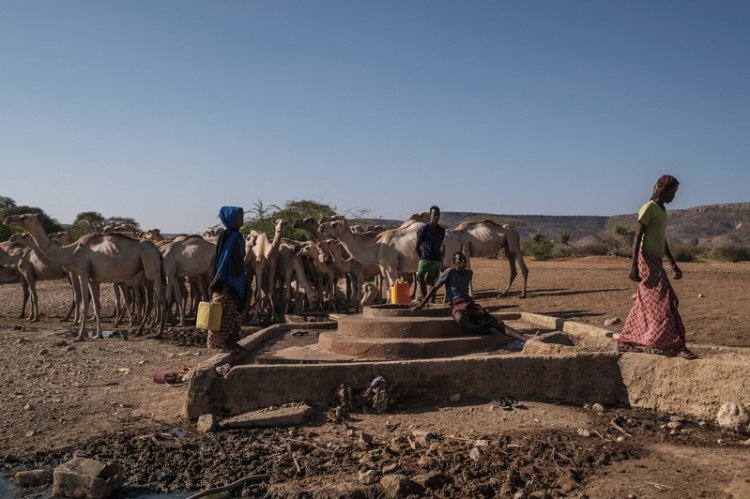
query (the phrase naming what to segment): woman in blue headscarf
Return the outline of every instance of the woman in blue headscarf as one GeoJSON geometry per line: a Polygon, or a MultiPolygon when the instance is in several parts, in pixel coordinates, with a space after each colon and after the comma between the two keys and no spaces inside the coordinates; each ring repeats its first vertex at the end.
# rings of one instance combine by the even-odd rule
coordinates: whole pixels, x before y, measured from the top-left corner
{"type": "Polygon", "coordinates": [[[210,287],[212,295],[212,303],[220,303],[222,307],[222,316],[220,329],[215,331],[208,331],[207,348],[227,348],[237,351],[243,348],[237,343],[240,329],[240,315],[245,298],[247,282],[244,260],[245,256],[245,241],[239,230],[244,222],[244,212],[241,207],[225,206],[220,209],[219,218],[226,228],[220,235],[217,242],[214,263],[215,276],[210,287]]]}

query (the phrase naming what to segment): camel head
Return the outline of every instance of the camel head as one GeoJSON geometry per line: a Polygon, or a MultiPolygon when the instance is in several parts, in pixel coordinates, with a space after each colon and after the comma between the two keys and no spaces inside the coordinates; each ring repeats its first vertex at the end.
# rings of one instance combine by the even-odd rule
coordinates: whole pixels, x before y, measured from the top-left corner
{"type": "Polygon", "coordinates": [[[49,234],[50,240],[55,243],[62,246],[69,245],[71,242],[69,233],[66,231],[60,231],[49,234]]]}
{"type": "Polygon", "coordinates": [[[426,211],[422,211],[414,214],[410,216],[409,220],[411,220],[425,223],[429,223],[430,221],[430,212],[426,211]]]}
{"type": "Polygon", "coordinates": [[[251,230],[246,236],[245,239],[245,244],[246,250],[248,253],[250,249],[256,245],[259,233],[255,230],[251,230]]]}
{"type": "Polygon", "coordinates": [[[326,246],[321,244],[322,243],[317,243],[316,245],[319,255],[319,260],[328,265],[333,264],[333,258],[331,254],[329,249],[326,248],[326,246]]]}
{"type": "Polygon", "coordinates": [[[33,247],[33,241],[29,233],[24,233],[22,234],[14,234],[9,238],[9,242],[18,245],[25,247],[33,247]]]}
{"type": "Polygon", "coordinates": [[[313,260],[317,260],[323,262],[320,251],[315,243],[310,241],[308,241],[301,244],[296,250],[297,254],[300,256],[307,256],[313,260]]]}
{"type": "Polygon", "coordinates": [[[301,220],[295,220],[293,223],[293,228],[298,229],[307,229],[307,227],[318,225],[318,223],[312,217],[308,217],[301,220]]]}
{"type": "Polygon", "coordinates": [[[281,233],[286,225],[286,221],[283,219],[277,219],[275,222],[275,233],[281,233]]]}
{"type": "Polygon", "coordinates": [[[323,216],[319,218],[318,224],[319,224],[340,220],[346,220],[345,216],[341,215],[331,215],[329,216],[323,216]]]}
{"type": "Polygon", "coordinates": [[[351,232],[349,226],[345,219],[340,219],[327,222],[321,223],[318,230],[322,236],[329,238],[339,238],[347,232],[351,232]]]}
{"type": "Polygon", "coordinates": [[[12,225],[23,228],[27,230],[34,224],[40,224],[38,214],[28,213],[26,214],[21,214],[11,215],[6,218],[3,223],[8,226],[12,225]]]}
{"type": "Polygon", "coordinates": [[[155,241],[155,242],[164,240],[164,238],[161,234],[160,229],[156,228],[153,228],[145,231],[141,234],[141,238],[144,239],[155,241]]]}

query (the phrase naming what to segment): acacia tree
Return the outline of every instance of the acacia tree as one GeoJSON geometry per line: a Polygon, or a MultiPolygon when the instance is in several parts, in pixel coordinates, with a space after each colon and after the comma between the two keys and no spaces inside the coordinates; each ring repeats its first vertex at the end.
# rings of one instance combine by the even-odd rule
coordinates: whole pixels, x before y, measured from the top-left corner
{"type": "Polygon", "coordinates": [[[75,240],[86,234],[94,232],[101,232],[106,224],[106,220],[101,213],[94,211],[90,211],[88,212],[82,212],[77,215],[70,230],[71,238],[75,240]]]}
{"type": "Polygon", "coordinates": [[[287,223],[281,236],[296,240],[305,240],[310,238],[309,234],[305,231],[291,227],[294,221],[310,217],[317,219],[323,216],[336,215],[334,208],[314,201],[306,200],[296,200],[288,201],[282,209],[273,204],[267,205],[259,199],[248,213],[255,214],[245,224],[241,230],[245,234],[251,230],[265,233],[269,238],[273,237],[276,219],[284,219],[287,223]]]}
{"type": "Polygon", "coordinates": [[[0,210],[4,210],[8,208],[11,208],[16,206],[16,202],[12,198],[4,196],[0,196],[0,210]]]}
{"type": "Polygon", "coordinates": [[[136,230],[140,230],[140,225],[134,218],[126,217],[120,217],[114,216],[116,217],[110,217],[105,220],[105,226],[110,226],[115,227],[121,225],[130,225],[135,226],[136,230]]]}

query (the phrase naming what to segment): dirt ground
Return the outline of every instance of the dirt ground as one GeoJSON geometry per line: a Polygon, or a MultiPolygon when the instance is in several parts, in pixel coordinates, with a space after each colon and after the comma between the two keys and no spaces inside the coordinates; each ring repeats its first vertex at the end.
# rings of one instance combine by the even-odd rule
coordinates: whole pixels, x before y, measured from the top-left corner
{"type": "MultiPolygon", "coordinates": [[[[708,424],[663,414],[611,407],[600,413],[584,408],[521,401],[509,410],[496,404],[462,401],[448,407],[394,407],[385,415],[357,410],[343,423],[332,422],[321,412],[311,424],[294,428],[234,431],[202,435],[179,415],[186,388],[153,383],[154,371],[195,365],[212,355],[202,345],[203,336],[190,328],[170,328],[164,339],[133,337],[125,343],[119,336],[74,343],[70,323],[61,323],[72,293],[64,282],[39,283],[41,321],[32,324],[18,319],[22,297],[19,283],[0,285],[0,397],[3,417],[0,421],[0,461],[8,472],[20,469],[51,468],[75,455],[122,462],[128,468],[123,497],[136,497],[149,491],[199,490],[225,484],[250,474],[268,473],[270,480],[235,490],[245,496],[313,497],[380,497],[382,487],[362,485],[359,474],[369,471],[401,473],[413,479],[402,492],[417,497],[738,497],[750,497],[750,447],[747,436],[724,432],[708,424]]],[[[529,262],[530,274],[527,299],[520,299],[518,281],[509,297],[496,296],[507,280],[507,263],[503,260],[474,259],[476,297],[494,312],[528,311],[573,319],[600,326],[609,318],[626,319],[636,285],[627,280],[628,259],[593,257],[565,261],[529,262]]],[[[680,309],[687,328],[687,342],[749,347],[750,263],[684,263],[684,279],[672,282],[681,300],[680,309]]],[[[112,315],[111,288],[105,286],[104,313],[112,315]]],[[[47,488],[29,492],[44,497],[51,493],[47,488]]]]}

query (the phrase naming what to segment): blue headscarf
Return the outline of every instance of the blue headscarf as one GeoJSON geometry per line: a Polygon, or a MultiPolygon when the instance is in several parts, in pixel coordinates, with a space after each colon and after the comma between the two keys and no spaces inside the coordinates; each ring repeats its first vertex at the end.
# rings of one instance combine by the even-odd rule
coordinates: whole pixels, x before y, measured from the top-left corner
{"type": "Polygon", "coordinates": [[[217,246],[217,252],[215,263],[216,278],[222,281],[237,293],[244,300],[247,284],[247,279],[244,266],[245,248],[244,240],[241,233],[233,225],[233,221],[238,214],[243,213],[243,208],[234,206],[225,206],[220,209],[219,218],[226,228],[220,237],[217,246]]]}

